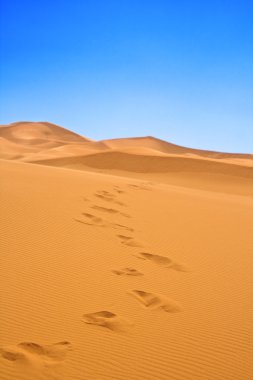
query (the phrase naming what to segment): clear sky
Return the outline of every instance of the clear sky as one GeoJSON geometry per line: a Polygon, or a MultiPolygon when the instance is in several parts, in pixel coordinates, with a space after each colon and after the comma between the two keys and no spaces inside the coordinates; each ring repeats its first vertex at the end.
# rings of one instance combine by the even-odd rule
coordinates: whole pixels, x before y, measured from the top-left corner
{"type": "Polygon", "coordinates": [[[95,139],[132,136],[152,135],[180,145],[224,151],[253,152],[253,0],[248,0],[1,0],[1,124],[24,120],[35,121],[49,121],[95,139]]]}

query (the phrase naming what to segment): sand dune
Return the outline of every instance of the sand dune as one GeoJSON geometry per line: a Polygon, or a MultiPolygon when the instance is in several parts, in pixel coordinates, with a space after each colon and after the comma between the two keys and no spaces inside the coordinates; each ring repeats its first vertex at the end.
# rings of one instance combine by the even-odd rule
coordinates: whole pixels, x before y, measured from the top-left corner
{"type": "Polygon", "coordinates": [[[27,162],[31,162],[41,160],[46,160],[51,158],[68,157],[73,157],[81,155],[88,155],[96,152],[97,153],[104,150],[107,150],[105,146],[101,143],[97,142],[85,142],[81,144],[74,143],[58,145],[58,146],[47,149],[45,148],[41,150],[34,152],[34,154],[27,155],[23,155],[23,156],[20,160],[27,162]]]}
{"type": "Polygon", "coordinates": [[[113,151],[111,152],[104,152],[82,156],[76,156],[60,158],[39,160],[31,161],[36,164],[53,166],[85,171],[94,171],[117,175],[137,178],[145,180],[157,181],[177,185],[193,188],[253,196],[253,167],[220,161],[211,160],[202,158],[197,159],[181,156],[155,156],[139,155],[113,151]]]}
{"type": "Polygon", "coordinates": [[[9,159],[17,159],[26,162],[42,159],[80,155],[88,154],[101,151],[102,150],[107,150],[107,146],[101,142],[96,142],[60,127],[51,123],[43,122],[33,123],[35,122],[20,122],[0,127],[0,158],[9,159]]]}
{"type": "Polygon", "coordinates": [[[34,161],[34,163],[46,165],[68,167],[74,169],[81,169],[87,167],[100,169],[119,170],[131,172],[146,173],[187,172],[204,172],[227,175],[238,177],[253,178],[253,168],[251,167],[207,160],[188,158],[177,156],[173,156],[167,157],[129,154],[124,152],[104,152],[97,154],[91,154],[84,156],[79,156],[64,158],[60,158],[48,160],[34,161]]]}
{"type": "Polygon", "coordinates": [[[4,159],[19,159],[33,153],[37,152],[37,149],[32,147],[26,146],[21,146],[18,144],[6,139],[2,137],[0,137],[0,157],[4,159]]]}
{"type": "Polygon", "coordinates": [[[183,147],[155,138],[151,136],[146,136],[148,137],[130,138],[115,139],[107,140],[103,140],[103,143],[112,149],[123,149],[126,147],[142,148],[143,147],[152,149],[156,151],[165,153],[170,154],[189,154],[206,157],[219,159],[222,158],[247,158],[252,159],[253,157],[251,154],[226,153],[208,151],[183,147]]]}
{"type": "Polygon", "coordinates": [[[1,126],[0,131],[0,136],[5,138],[11,141],[19,143],[25,145],[39,145],[49,141],[66,141],[70,143],[75,142],[79,143],[89,141],[87,138],[82,137],[77,134],[56,125],[51,123],[45,122],[17,122],[5,126],[1,126]]]}
{"type": "Polygon", "coordinates": [[[0,129],[2,153],[1,168],[1,257],[0,274],[1,296],[0,321],[0,380],[193,380],[251,380],[253,371],[252,359],[253,317],[252,295],[253,279],[253,233],[253,187],[251,155],[211,156],[200,153],[193,156],[189,151],[165,151],[170,144],[151,138],[93,142],[48,123],[16,123],[0,129]]]}
{"type": "MultiPolygon", "coordinates": [[[[115,139],[98,141],[93,141],[54,124],[46,122],[18,122],[4,126],[0,126],[0,138],[4,139],[6,145],[12,146],[13,153],[15,153],[15,146],[18,153],[15,158],[28,162],[42,160],[46,160],[52,158],[63,158],[70,156],[79,156],[106,151],[111,153],[116,152],[136,155],[141,156],[153,156],[172,157],[176,156],[195,159],[210,159],[218,162],[222,161],[229,163],[247,166],[253,166],[253,154],[225,153],[208,151],[183,147],[149,136],[148,137],[115,139]],[[19,155],[20,149],[32,149],[29,151],[27,150],[23,153],[34,153],[31,155],[19,155]]],[[[2,154],[0,150],[0,157],[6,159],[10,156],[2,154]]],[[[0,144],[4,147],[4,142],[0,144]]]]}

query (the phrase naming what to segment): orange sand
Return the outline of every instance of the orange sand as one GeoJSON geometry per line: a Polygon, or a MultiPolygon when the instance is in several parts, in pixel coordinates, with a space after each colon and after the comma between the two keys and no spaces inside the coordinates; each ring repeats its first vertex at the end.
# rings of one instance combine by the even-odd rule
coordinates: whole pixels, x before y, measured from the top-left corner
{"type": "Polygon", "coordinates": [[[252,300],[253,278],[253,155],[217,153],[179,147],[154,138],[120,139],[95,142],[49,123],[31,123],[23,122],[0,127],[1,181],[1,249],[0,380],[195,380],[251,380],[253,371],[253,309],[252,300]]]}

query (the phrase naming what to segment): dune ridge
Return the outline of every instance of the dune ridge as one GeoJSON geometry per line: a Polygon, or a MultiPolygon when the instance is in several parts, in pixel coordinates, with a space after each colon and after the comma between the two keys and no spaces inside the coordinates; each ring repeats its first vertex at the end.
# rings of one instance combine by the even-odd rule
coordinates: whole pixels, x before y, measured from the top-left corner
{"type": "Polygon", "coordinates": [[[164,153],[173,154],[184,154],[184,153],[211,158],[219,159],[220,158],[247,158],[251,159],[253,158],[252,154],[228,153],[219,152],[211,151],[196,149],[185,147],[170,143],[166,141],[151,136],[146,137],[124,138],[119,139],[103,140],[103,143],[112,149],[122,149],[125,147],[136,147],[140,148],[144,147],[159,151],[164,153]]]}
{"type": "MultiPolygon", "coordinates": [[[[15,143],[22,147],[33,147],[35,153],[37,153],[39,160],[41,155],[45,159],[51,156],[59,158],[63,158],[67,155],[80,155],[83,147],[83,154],[86,154],[86,150],[95,152],[107,151],[111,152],[116,151],[144,155],[177,155],[192,158],[204,158],[216,160],[234,160],[234,162],[251,164],[253,158],[253,154],[226,153],[189,148],[176,145],[151,136],[141,137],[112,139],[108,140],[94,141],[54,124],[46,122],[18,122],[0,126],[0,137],[6,140],[6,144],[11,144],[15,143]]],[[[32,161],[36,160],[36,154],[31,157],[32,161]]],[[[2,159],[6,157],[0,156],[2,159]]]]}
{"type": "Polygon", "coordinates": [[[77,170],[103,172],[120,176],[127,176],[149,180],[155,179],[160,182],[192,188],[253,196],[253,186],[252,182],[253,170],[253,154],[247,154],[213,152],[183,147],[152,137],[153,136],[93,141],[53,124],[45,122],[20,122],[0,127],[0,158],[7,159],[77,170]]]}
{"type": "Polygon", "coordinates": [[[71,142],[85,142],[90,140],[64,128],[51,123],[45,122],[17,122],[4,126],[2,125],[0,129],[0,136],[1,136],[11,141],[19,143],[26,145],[38,145],[42,144],[47,141],[55,141],[55,140],[71,142]]]}
{"type": "Polygon", "coordinates": [[[253,168],[245,166],[226,163],[219,163],[215,161],[211,161],[207,160],[181,157],[162,157],[142,155],[138,155],[121,152],[101,152],[103,153],[90,154],[83,156],[79,156],[64,158],[58,158],[46,160],[33,161],[32,163],[56,166],[75,168],[79,169],[83,167],[89,167],[101,169],[113,169],[132,172],[146,173],[149,172],[153,173],[180,172],[204,172],[249,178],[253,178],[253,168]]]}

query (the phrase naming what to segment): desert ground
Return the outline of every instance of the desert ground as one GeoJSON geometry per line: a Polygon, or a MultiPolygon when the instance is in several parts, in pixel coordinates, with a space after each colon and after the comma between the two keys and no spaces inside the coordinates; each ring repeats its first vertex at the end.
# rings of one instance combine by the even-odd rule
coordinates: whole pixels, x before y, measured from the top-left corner
{"type": "Polygon", "coordinates": [[[220,153],[182,147],[151,137],[129,138],[95,141],[50,123],[19,122],[0,127],[1,205],[1,243],[0,276],[1,298],[0,323],[0,379],[5,380],[248,380],[253,378],[253,154],[220,153]]]}

